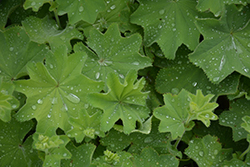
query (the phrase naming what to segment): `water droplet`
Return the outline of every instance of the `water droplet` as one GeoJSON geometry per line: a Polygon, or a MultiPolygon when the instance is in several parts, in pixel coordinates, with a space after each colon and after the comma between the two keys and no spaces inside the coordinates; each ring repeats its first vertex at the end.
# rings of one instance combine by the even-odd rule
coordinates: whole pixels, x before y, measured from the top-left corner
{"type": "Polygon", "coordinates": [[[213,80],[215,82],[219,80],[221,78],[219,77],[214,77],[213,80]]]}
{"type": "Polygon", "coordinates": [[[112,10],[116,8],[116,7],[117,6],[113,5],[109,8],[112,10]]]}
{"type": "Polygon", "coordinates": [[[131,64],[135,65],[139,65],[139,62],[134,62],[131,64]]]}
{"type": "Polygon", "coordinates": [[[99,80],[100,74],[98,71],[95,76],[97,80],[98,78],[99,80]]]}
{"type": "Polygon", "coordinates": [[[10,47],[9,50],[12,51],[15,49],[12,47],[10,47]]]}
{"type": "Polygon", "coordinates": [[[43,104],[43,100],[39,99],[38,99],[37,103],[39,104],[43,104]]]}
{"type": "Polygon", "coordinates": [[[172,88],[171,90],[172,94],[178,94],[179,93],[179,89],[177,88],[172,88]]]}
{"type": "Polygon", "coordinates": [[[79,103],[80,102],[80,98],[77,96],[71,93],[67,95],[66,98],[73,103],[79,103]]]}
{"type": "Polygon", "coordinates": [[[159,13],[160,15],[164,14],[165,10],[164,12],[164,9],[160,10],[159,13]]]}
{"type": "Polygon", "coordinates": [[[193,82],[192,84],[194,87],[197,86],[197,82],[193,82]]]}
{"type": "Polygon", "coordinates": [[[31,5],[32,6],[36,5],[36,2],[32,2],[31,5]]]}
{"type": "Polygon", "coordinates": [[[53,97],[51,101],[52,104],[57,104],[57,98],[55,97],[53,97]]]}
{"type": "Polygon", "coordinates": [[[49,65],[51,69],[53,69],[53,65],[51,64],[49,65]]]}
{"type": "Polygon", "coordinates": [[[47,117],[50,118],[51,118],[51,115],[48,114],[47,117]]]}
{"type": "Polygon", "coordinates": [[[79,8],[79,12],[82,12],[84,10],[83,6],[80,6],[79,8]]]}
{"type": "Polygon", "coordinates": [[[249,69],[248,68],[244,68],[244,70],[247,74],[249,71],[249,69]]]}
{"type": "Polygon", "coordinates": [[[153,141],[153,138],[151,137],[147,137],[144,139],[144,143],[149,143],[153,141]]]}
{"type": "Polygon", "coordinates": [[[36,110],[37,106],[36,108],[36,105],[33,105],[31,108],[34,110],[36,110]]]}
{"type": "Polygon", "coordinates": [[[214,154],[217,155],[218,154],[218,150],[214,150],[214,154]]]}
{"type": "Polygon", "coordinates": [[[17,105],[13,104],[12,107],[13,109],[17,107],[17,105]]]}
{"type": "Polygon", "coordinates": [[[204,155],[204,152],[203,151],[199,151],[199,155],[202,156],[204,155]]]}
{"type": "Polygon", "coordinates": [[[249,42],[247,46],[250,47],[250,43],[249,42]]]}
{"type": "Polygon", "coordinates": [[[65,36],[61,36],[60,39],[65,40],[65,36]]]}

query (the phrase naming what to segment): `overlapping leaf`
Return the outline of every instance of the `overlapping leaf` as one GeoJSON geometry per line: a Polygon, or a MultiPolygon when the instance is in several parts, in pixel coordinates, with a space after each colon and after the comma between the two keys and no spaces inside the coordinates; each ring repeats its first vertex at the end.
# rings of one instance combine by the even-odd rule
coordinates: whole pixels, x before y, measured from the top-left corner
{"type": "Polygon", "coordinates": [[[80,43],[74,47],[75,51],[83,50],[88,54],[88,58],[86,61],[85,67],[82,72],[87,76],[93,79],[106,81],[107,74],[111,72],[115,72],[119,73],[121,78],[124,78],[128,71],[133,69],[138,70],[146,67],[151,65],[150,59],[146,57],[141,56],[138,52],[141,44],[141,38],[139,34],[136,34],[126,38],[121,37],[119,30],[118,25],[112,24],[108,29],[105,34],[100,33],[98,30],[94,29],[91,31],[90,36],[87,43],[90,48],[95,51],[95,54],[80,43]]]}
{"type": "Polygon", "coordinates": [[[196,95],[190,93],[183,89],[178,95],[173,95],[169,93],[164,94],[164,101],[165,105],[161,107],[156,108],[153,113],[155,117],[161,120],[159,127],[159,132],[170,132],[173,139],[175,139],[182,136],[185,131],[191,130],[194,125],[193,120],[199,120],[203,122],[206,126],[210,126],[210,120],[216,120],[217,116],[212,112],[218,105],[215,103],[211,103],[209,102],[213,96],[210,94],[204,97],[201,92],[201,90],[197,90],[196,95]]]}
{"type": "Polygon", "coordinates": [[[229,111],[225,111],[220,115],[220,119],[219,120],[221,125],[231,127],[233,131],[233,137],[234,141],[238,141],[247,137],[247,131],[244,130],[241,126],[241,125],[243,122],[242,117],[246,116],[246,115],[250,116],[250,105],[248,100],[244,99],[238,99],[237,101],[233,101],[230,105],[230,109],[229,111]]]}
{"type": "Polygon", "coordinates": [[[42,61],[48,53],[48,50],[47,50],[45,45],[39,45],[35,43],[30,41],[29,37],[26,34],[22,27],[12,27],[14,28],[10,28],[4,32],[0,32],[0,47],[1,45],[0,54],[0,76],[4,76],[4,80],[11,81],[12,81],[22,76],[27,75],[27,72],[26,67],[27,63],[31,61],[36,62],[42,61]]]}
{"type": "Polygon", "coordinates": [[[51,4],[55,1],[51,0],[26,0],[24,4],[23,5],[24,9],[32,8],[33,11],[37,12],[41,6],[43,6],[44,3],[49,3],[51,4]]]}
{"type": "Polygon", "coordinates": [[[203,11],[203,12],[207,10],[211,11],[216,17],[220,15],[225,11],[225,5],[228,4],[241,4],[246,5],[248,0],[229,0],[231,1],[225,0],[199,0],[197,6],[196,6],[199,11],[203,11]]]}
{"type": "Polygon", "coordinates": [[[146,148],[144,149],[143,149],[140,155],[134,155],[133,160],[134,165],[137,166],[151,167],[156,166],[154,167],[161,166],[165,166],[167,165],[169,167],[178,167],[179,163],[178,159],[173,156],[169,154],[168,155],[164,154],[158,155],[158,154],[154,149],[150,148],[146,148]]]}
{"type": "Polygon", "coordinates": [[[196,2],[197,1],[189,0],[174,1],[170,0],[144,0],[140,2],[140,6],[136,11],[131,17],[131,22],[140,25],[144,28],[145,33],[144,37],[145,43],[148,46],[156,42],[158,43],[162,50],[165,56],[170,59],[175,59],[175,53],[179,46],[183,43],[189,47],[193,51],[198,44],[200,32],[196,28],[194,21],[199,14],[197,10],[195,10],[196,2]]]}
{"type": "Polygon", "coordinates": [[[196,89],[201,89],[204,94],[214,94],[215,96],[213,99],[215,102],[218,96],[223,95],[231,94],[236,93],[239,82],[240,75],[235,73],[230,75],[224,80],[219,84],[214,84],[209,81],[207,77],[202,70],[191,63],[186,56],[189,51],[184,47],[180,47],[177,52],[177,56],[174,60],[170,60],[162,59],[155,61],[155,65],[156,64],[165,68],[160,70],[156,78],[156,90],[161,93],[165,93],[172,92],[172,90],[180,90],[183,88],[187,90],[192,93],[196,93],[196,89]]]}
{"type": "Polygon", "coordinates": [[[32,149],[32,143],[33,141],[31,137],[27,138],[24,142],[24,138],[26,135],[31,129],[33,125],[34,124],[30,121],[22,123],[19,122],[14,119],[13,118],[10,122],[6,123],[5,123],[0,120],[0,128],[1,126],[0,133],[0,162],[1,166],[18,166],[22,165],[22,167],[41,166],[42,162],[38,157],[36,150],[32,149]]]}
{"type": "Polygon", "coordinates": [[[84,35],[88,37],[89,35],[89,31],[91,31],[91,29],[95,28],[102,32],[108,28],[112,23],[116,23],[118,24],[121,31],[124,32],[127,30],[131,31],[137,27],[137,26],[132,25],[129,21],[130,10],[128,6],[129,2],[130,4],[132,2],[129,0],[105,0],[106,6],[106,10],[102,12],[99,13],[96,20],[93,24],[91,24],[87,22],[82,21],[77,24],[77,28],[82,30],[84,31],[84,35]]]}
{"type": "Polygon", "coordinates": [[[219,20],[211,19],[206,19],[198,20],[196,25],[204,37],[205,39],[200,43],[196,49],[190,56],[190,60],[196,65],[202,68],[212,82],[217,83],[221,82],[225,78],[234,71],[236,71],[250,78],[250,63],[249,59],[250,49],[250,42],[249,38],[250,34],[250,27],[249,23],[250,15],[250,11],[248,7],[245,7],[242,11],[238,11],[238,9],[233,5],[226,7],[226,10],[223,14],[219,20]]]}
{"type": "Polygon", "coordinates": [[[143,78],[136,82],[137,78],[137,74],[135,70],[130,70],[124,80],[124,83],[121,83],[119,78],[117,74],[113,73],[108,74],[107,79],[108,92],[104,93],[93,93],[88,96],[89,101],[93,106],[104,110],[101,120],[101,130],[106,131],[110,130],[116,122],[120,119],[123,121],[123,127],[124,133],[128,134],[135,129],[135,125],[137,120],[141,125],[148,116],[149,110],[146,106],[146,100],[148,92],[141,92],[144,85],[144,80],[143,78]]]}
{"type": "Polygon", "coordinates": [[[223,150],[221,144],[217,141],[218,139],[209,135],[208,135],[200,139],[198,139],[196,138],[190,141],[189,146],[185,151],[185,154],[189,156],[191,158],[197,163],[199,167],[208,167],[217,165],[224,161],[226,159],[230,159],[232,151],[230,150],[223,150]]]}
{"type": "Polygon", "coordinates": [[[67,135],[71,137],[75,137],[76,141],[76,142],[80,143],[86,137],[88,137],[94,139],[96,135],[102,137],[106,136],[105,135],[104,132],[100,130],[100,125],[101,111],[98,111],[92,115],[89,115],[87,111],[83,110],[79,110],[79,116],[76,118],[70,118],[69,121],[73,128],[70,129],[67,133],[67,135]]]}
{"type": "Polygon", "coordinates": [[[45,17],[42,19],[37,18],[33,16],[30,16],[23,21],[22,24],[24,27],[29,36],[30,36],[31,40],[41,44],[44,43],[49,43],[50,46],[53,51],[58,47],[64,45],[68,46],[67,47],[69,53],[70,52],[72,48],[70,42],[70,40],[75,39],[81,39],[83,38],[82,34],[78,31],[72,26],[67,27],[63,30],[58,30],[58,27],[54,20],[50,19],[48,18],[50,17],[45,17]]]}
{"type": "Polygon", "coordinates": [[[59,136],[55,134],[53,134],[50,136],[42,135],[44,134],[35,133],[33,136],[34,141],[33,144],[33,148],[40,150],[45,152],[45,158],[43,164],[44,167],[52,167],[50,166],[56,167],[60,167],[61,159],[69,159],[71,156],[71,154],[65,147],[69,141],[70,141],[68,137],[63,135],[59,136]]]}
{"type": "Polygon", "coordinates": [[[20,121],[25,121],[34,118],[38,121],[37,132],[43,132],[48,128],[56,130],[59,127],[64,130],[68,130],[71,125],[67,122],[70,116],[74,117],[78,116],[77,110],[86,103],[86,94],[93,92],[99,92],[104,85],[102,83],[93,81],[81,74],[82,69],[87,55],[79,51],[73,54],[68,57],[67,54],[66,47],[61,47],[56,50],[56,52],[49,54],[46,60],[46,65],[39,63],[36,64],[30,63],[28,67],[28,72],[31,79],[27,80],[21,80],[16,82],[16,90],[23,93],[27,96],[26,104],[20,109],[16,115],[16,118],[20,121]]]}
{"type": "Polygon", "coordinates": [[[62,0],[58,0],[56,1],[58,4],[58,14],[61,15],[68,13],[67,14],[69,19],[69,23],[71,24],[75,24],[77,22],[81,20],[85,21],[89,23],[94,23],[96,19],[98,13],[104,10],[106,6],[104,0],[90,0],[92,1],[84,0],[77,0],[79,1],[71,0],[66,0],[68,1],[62,0]]]}
{"type": "Polygon", "coordinates": [[[66,160],[64,158],[61,162],[61,165],[62,167],[71,166],[77,167],[88,166],[91,164],[93,154],[95,150],[96,146],[92,144],[84,144],[77,147],[71,142],[65,147],[69,150],[72,155],[72,157],[71,158],[66,160]]]}
{"type": "Polygon", "coordinates": [[[7,122],[11,120],[11,111],[18,108],[19,106],[19,101],[13,96],[12,96],[14,89],[14,85],[11,83],[6,83],[2,82],[2,77],[0,77],[0,120],[7,122]]]}

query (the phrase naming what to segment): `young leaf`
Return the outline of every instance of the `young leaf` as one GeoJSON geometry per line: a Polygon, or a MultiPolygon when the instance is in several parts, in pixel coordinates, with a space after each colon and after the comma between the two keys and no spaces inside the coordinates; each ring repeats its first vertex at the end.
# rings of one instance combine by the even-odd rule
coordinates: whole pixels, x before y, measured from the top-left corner
{"type": "Polygon", "coordinates": [[[189,110],[189,114],[190,120],[198,120],[202,121],[208,128],[210,125],[210,120],[217,120],[218,118],[219,117],[212,112],[212,111],[219,106],[217,103],[209,103],[209,102],[213,97],[215,95],[208,94],[210,95],[205,96],[204,97],[201,91],[202,90],[197,90],[196,93],[196,95],[191,94],[189,95],[190,101],[189,107],[190,106],[189,110]]]}
{"type": "Polygon", "coordinates": [[[220,119],[219,120],[221,125],[231,127],[233,131],[233,137],[234,141],[238,141],[247,137],[247,133],[241,126],[241,125],[243,122],[242,117],[246,116],[247,114],[249,117],[250,113],[250,109],[249,111],[250,106],[249,101],[245,99],[239,99],[236,101],[232,101],[230,104],[230,111],[225,111],[220,115],[220,119]]]}
{"type": "Polygon", "coordinates": [[[84,136],[94,139],[96,135],[102,137],[106,136],[105,135],[104,132],[100,130],[100,125],[101,111],[98,111],[92,115],[89,115],[87,111],[85,110],[79,110],[79,116],[76,118],[69,118],[69,122],[72,126],[72,127],[68,132],[67,130],[67,135],[70,137],[75,137],[76,141],[76,142],[80,143],[86,137],[84,136]]]}
{"type": "Polygon", "coordinates": [[[249,134],[250,132],[250,116],[245,116],[241,119],[245,122],[241,124],[241,127],[245,129],[249,134]]]}
{"type": "Polygon", "coordinates": [[[196,1],[190,0],[174,1],[170,0],[161,0],[157,1],[147,0],[141,0],[139,8],[131,15],[131,22],[140,25],[144,28],[145,33],[144,38],[146,46],[149,46],[155,42],[158,43],[165,56],[170,59],[175,59],[175,53],[179,46],[183,43],[189,47],[193,51],[198,44],[200,34],[196,27],[194,23],[195,18],[200,14],[195,9],[196,1]]]}
{"type": "Polygon", "coordinates": [[[80,43],[74,47],[75,52],[76,51],[84,50],[88,55],[88,59],[87,57],[85,68],[83,69],[83,73],[87,76],[93,79],[106,81],[107,74],[111,72],[115,72],[119,73],[121,78],[124,78],[128,71],[133,69],[137,70],[142,69],[148,66],[151,66],[151,62],[149,58],[141,56],[138,52],[141,44],[141,37],[139,34],[135,34],[129,37],[123,38],[120,34],[119,29],[117,24],[112,24],[108,29],[105,34],[100,33],[98,30],[94,29],[90,32],[90,36],[87,43],[90,48],[95,51],[96,55],[80,43]]]}
{"type": "Polygon", "coordinates": [[[234,71],[236,71],[246,76],[250,77],[250,63],[249,59],[250,49],[250,41],[248,37],[250,36],[250,28],[249,21],[250,15],[250,11],[247,6],[241,11],[239,12],[235,5],[226,6],[226,10],[223,14],[219,20],[213,19],[206,19],[198,20],[196,25],[204,37],[205,38],[198,46],[193,53],[190,54],[190,60],[196,65],[202,68],[205,72],[210,80],[215,83],[219,83],[230,74],[234,71]]]}
{"type": "Polygon", "coordinates": [[[16,118],[20,121],[25,121],[34,118],[38,121],[37,132],[44,132],[47,128],[56,129],[59,127],[64,130],[69,129],[71,125],[68,122],[69,117],[76,117],[79,115],[76,111],[86,103],[86,95],[91,92],[99,92],[104,85],[102,83],[93,81],[81,74],[82,69],[86,58],[86,54],[76,52],[68,57],[66,47],[60,47],[53,53],[49,54],[46,60],[46,65],[39,63],[36,64],[30,63],[28,67],[28,72],[31,79],[16,81],[16,90],[23,93],[27,96],[26,104],[20,109],[16,115],[16,118]]]}
{"type": "Polygon", "coordinates": [[[58,0],[56,1],[58,4],[58,13],[59,15],[63,15],[67,13],[69,19],[69,23],[71,24],[75,24],[77,22],[81,20],[85,21],[89,23],[94,23],[96,19],[98,13],[104,10],[106,6],[105,5],[104,0],[90,0],[92,1],[84,0],[77,0],[79,1],[71,0],[66,1],[64,0],[58,0]]]}
{"type": "Polygon", "coordinates": [[[179,163],[179,160],[173,156],[169,154],[164,154],[158,155],[158,154],[154,149],[150,148],[146,148],[144,149],[143,149],[140,155],[134,155],[133,160],[134,165],[139,167],[140,166],[147,167],[156,166],[154,167],[161,166],[165,166],[167,165],[169,167],[178,167],[179,163]]]}
{"type": "Polygon", "coordinates": [[[194,138],[196,139],[190,141],[189,146],[185,151],[185,154],[189,156],[191,158],[197,163],[199,167],[208,167],[220,164],[222,162],[226,159],[230,158],[230,156],[231,150],[229,153],[227,150],[223,150],[221,144],[217,141],[218,139],[209,135],[206,136],[201,139],[197,138],[194,138]]]}
{"type": "Polygon", "coordinates": [[[7,166],[20,166],[25,167],[36,166],[40,166],[42,165],[42,161],[38,158],[37,152],[33,149],[32,148],[32,141],[33,141],[31,137],[27,138],[24,142],[24,139],[26,135],[31,129],[33,125],[32,121],[30,121],[22,123],[19,122],[14,119],[7,123],[5,123],[0,120],[0,128],[1,126],[0,133],[0,166],[6,167],[7,166]]]}
{"type": "Polygon", "coordinates": [[[23,29],[22,27],[13,27],[3,32],[0,31],[0,47],[1,45],[0,54],[0,76],[4,76],[4,81],[6,80],[10,82],[14,80],[27,74],[26,66],[28,62],[32,61],[35,62],[39,62],[43,60],[48,53],[48,49],[46,49],[46,45],[39,45],[33,42],[30,42],[30,40],[26,33],[23,29]]]}
{"type": "Polygon", "coordinates": [[[72,157],[71,158],[66,160],[64,159],[61,161],[61,165],[62,167],[67,166],[82,167],[83,165],[87,167],[91,164],[93,154],[95,150],[96,146],[92,144],[88,144],[88,143],[80,145],[81,146],[75,147],[74,145],[71,141],[66,147],[70,152],[72,155],[72,157]]]}
{"type": "Polygon", "coordinates": [[[60,163],[61,159],[69,159],[71,156],[71,154],[65,147],[69,141],[70,141],[68,137],[63,135],[61,136],[54,134],[50,136],[47,136],[39,133],[35,133],[33,136],[34,141],[33,144],[33,148],[40,150],[45,152],[45,159],[43,165],[45,167],[52,167],[50,166],[56,167],[60,167],[60,163]]]}
{"type": "Polygon", "coordinates": [[[247,0],[229,0],[231,1],[225,0],[199,0],[197,5],[196,7],[198,10],[203,12],[207,10],[211,11],[216,17],[217,17],[223,13],[224,11],[225,13],[225,5],[228,4],[241,4],[245,5],[247,4],[247,0]]]}
{"type": "Polygon", "coordinates": [[[53,0],[26,0],[24,4],[23,5],[24,9],[28,10],[26,9],[31,8],[32,8],[33,11],[37,12],[41,6],[43,6],[44,3],[50,3],[50,4],[54,2],[53,0]]]}
{"type": "Polygon", "coordinates": [[[17,109],[19,106],[19,101],[13,96],[12,96],[14,89],[14,85],[11,83],[6,83],[2,82],[2,77],[0,77],[0,120],[7,122],[11,120],[11,112],[13,109],[17,109]]]}
{"type": "Polygon", "coordinates": [[[83,39],[83,35],[72,26],[68,26],[63,30],[58,30],[58,26],[55,21],[51,19],[50,20],[48,16],[41,19],[37,18],[33,16],[30,16],[25,19],[22,23],[22,24],[29,36],[30,36],[31,40],[41,44],[44,43],[49,43],[50,46],[52,51],[55,51],[56,48],[60,46],[65,45],[67,46],[68,52],[70,52],[72,48],[70,42],[70,40],[75,39],[83,39]]]}
{"type": "Polygon", "coordinates": [[[128,134],[135,129],[136,121],[142,123],[148,116],[149,110],[146,106],[146,100],[148,92],[141,92],[145,82],[143,78],[136,82],[137,78],[137,74],[135,70],[130,70],[124,80],[124,83],[122,84],[117,74],[113,73],[109,73],[107,77],[107,85],[109,90],[105,93],[93,93],[88,95],[88,100],[93,106],[104,110],[101,120],[101,130],[106,131],[110,130],[113,127],[114,123],[120,119],[123,121],[123,129],[126,134],[128,134]]]}

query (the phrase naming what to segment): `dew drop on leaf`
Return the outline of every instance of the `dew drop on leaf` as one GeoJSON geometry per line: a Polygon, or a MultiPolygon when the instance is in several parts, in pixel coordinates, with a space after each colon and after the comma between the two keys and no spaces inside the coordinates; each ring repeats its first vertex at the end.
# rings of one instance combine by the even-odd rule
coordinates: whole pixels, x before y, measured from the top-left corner
{"type": "Polygon", "coordinates": [[[199,155],[202,156],[204,155],[204,152],[203,151],[199,151],[199,155]]]}
{"type": "Polygon", "coordinates": [[[83,6],[80,6],[79,8],[79,12],[82,12],[84,10],[83,6]]]}
{"type": "Polygon", "coordinates": [[[163,9],[158,12],[160,13],[158,14],[163,15],[165,11],[163,9]]]}
{"type": "Polygon", "coordinates": [[[34,105],[32,107],[33,110],[36,110],[37,107],[34,105]]]}
{"type": "Polygon", "coordinates": [[[98,71],[95,76],[97,80],[100,76],[100,73],[98,71]]]}
{"type": "Polygon", "coordinates": [[[9,50],[12,51],[15,49],[12,47],[10,47],[9,50]]]}
{"type": "Polygon", "coordinates": [[[213,80],[215,82],[219,80],[221,78],[219,77],[214,77],[213,80]]]}
{"type": "Polygon", "coordinates": [[[149,143],[153,141],[153,138],[151,137],[147,137],[144,139],[144,143],[149,143]]]}
{"type": "Polygon", "coordinates": [[[112,10],[113,10],[117,7],[114,5],[113,5],[109,8],[112,10]]]}
{"type": "Polygon", "coordinates": [[[55,97],[53,97],[51,101],[52,104],[56,104],[57,102],[57,98],[55,97]]]}
{"type": "Polygon", "coordinates": [[[66,98],[73,103],[79,103],[80,102],[80,98],[77,96],[71,93],[67,95],[66,98]]]}
{"type": "Polygon", "coordinates": [[[179,93],[179,89],[177,88],[172,88],[171,91],[172,94],[178,94],[179,93]]]}
{"type": "Polygon", "coordinates": [[[139,65],[139,62],[134,62],[131,64],[135,65],[139,65]]]}
{"type": "Polygon", "coordinates": [[[247,46],[250,47],[250,43],[249,42],[247,46]]]}
{"type": "Polygon", "coordinates": [[[193,82],[192,84],[194,87],[197,86],[197,82],[193,82]]]}
{"type": "Polygon", "coordinates": [[[38,99],[37,103],[39,104],[43,104],[43,101],[40,99],[38,99]]]}

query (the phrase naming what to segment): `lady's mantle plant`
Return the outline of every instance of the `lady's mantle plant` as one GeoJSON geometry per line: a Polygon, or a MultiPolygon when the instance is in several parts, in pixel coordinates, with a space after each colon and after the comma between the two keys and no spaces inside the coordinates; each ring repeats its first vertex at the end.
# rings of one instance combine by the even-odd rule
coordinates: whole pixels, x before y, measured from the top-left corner
{"type": "Polygon", "coordinates": [[[249,0],[118,0],[0,0],[0,167],[15,166],[31,167],[88,166],[92,167],[99,166],[167,166],[171,167],[198,166],[202,167],[215,166],[238,166],[245,167],[250,166],[250,134],[250,105],[249,100],[250,84],[250,17],[249,0]]]}

